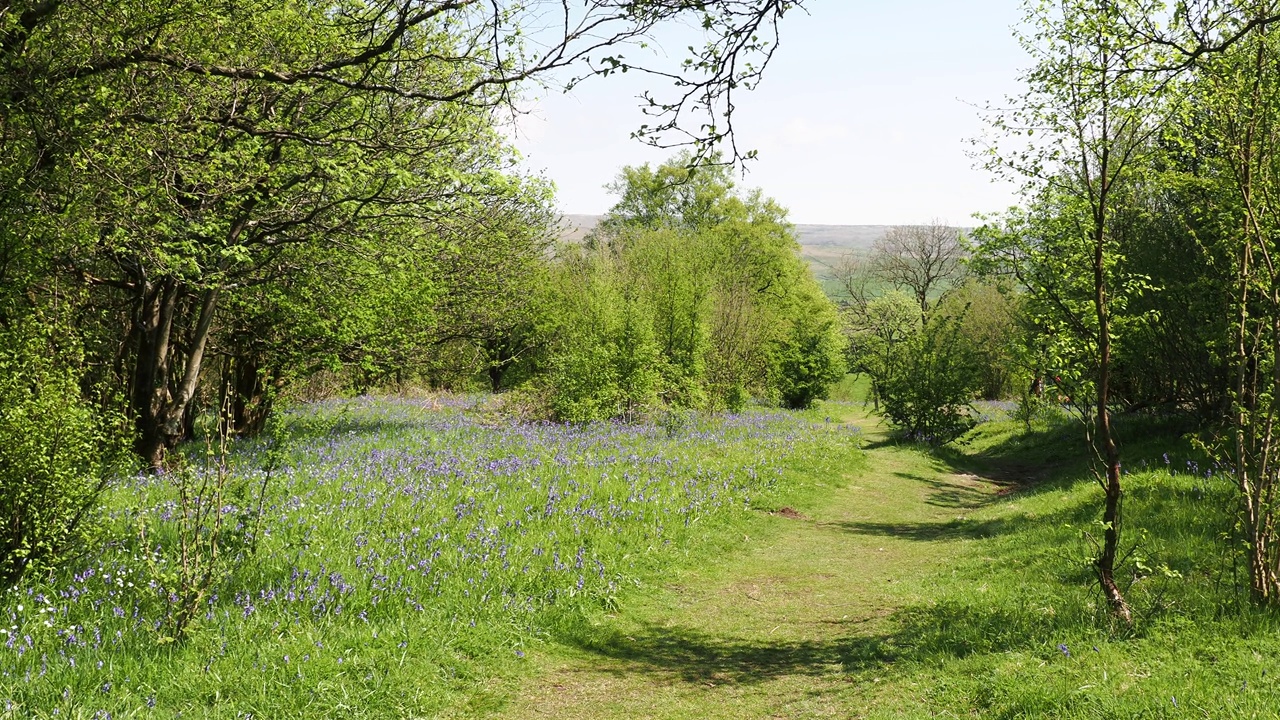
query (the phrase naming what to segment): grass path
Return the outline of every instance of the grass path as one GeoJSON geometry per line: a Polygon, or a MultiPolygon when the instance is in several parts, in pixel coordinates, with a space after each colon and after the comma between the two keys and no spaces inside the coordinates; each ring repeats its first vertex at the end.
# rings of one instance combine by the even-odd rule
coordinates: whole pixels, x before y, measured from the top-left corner
{"type": "Polygon", "coordinates": [[[877,682],[876,638],[883,638],[894,610],[937,596],[936,582],[974,541],[950,530],[958,519],[991,499],[996,489],[975,477],[959,474],[914,449],[883,444],[884,432],[873,417],[857,416],[844,419],[864,427],[869,462],[846,476],[841,487],[823,495],[821,505],[770,516],[763,539],[746,538],[742,550],[714,565],[691,571],[642,600],[630,601],[619,614],[602,617],[582,638],[549,645],[530,659],[537,665],[499,718],[758,718],[853,717],[924,709],[899,684],[888,690],[877,682]]]}

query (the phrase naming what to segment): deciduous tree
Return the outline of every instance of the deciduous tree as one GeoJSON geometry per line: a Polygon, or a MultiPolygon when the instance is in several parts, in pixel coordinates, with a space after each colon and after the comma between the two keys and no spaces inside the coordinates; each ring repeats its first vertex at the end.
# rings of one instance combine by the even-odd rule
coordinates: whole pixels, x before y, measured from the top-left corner
{"type": "Polygon", "coordinates": [[[963,272],[962,260],[964,255],[959,230],[935,219],[928,224],[892,227],[873,244],[871,262],[876,275],[896,288],[910,292],[918,303],[922,320],[927,319],[931,303],[937,302],[938,296],[958,284],[963,272]]]}
{"type": "Polygon", "coordinates": [[[1131,623],[1131,611],[1116,580],[1115,567],[1120,548],[1122,495],[1120,457],[1111,418],[1114,331],[1113,316],[1117,299],[1134,290],[1116,276],[1117,259],[1123,251],[1117,237],[1117,222],[1142,166],[1141,157],[1150,150],[1166,107],[1160,98],[1161,78],[1132,72],[1143,62],[1124,19],[1152,12],[1150,4],[1125,0],[1065,0],[1028,4],[1029,33],[1022,42],[1037,61],[1026,77],[1028,92],[1016,100],[1014,111],[993,117],[997,129],[1024,142],[1016,148],[992,149],[994,168],[1011,171],[1026,181],[1026,194],[1046,198],[1049,224],[1041,235],[1057,241],[1057,256],[1043,255],[1059,271],[1058,279],[1046,278],[1056,286],[1075,288],[1053,299],[1073,337],[1081,345],[1075,361],[1088,367],[1081,389],[1090,392],[1092,412],[1087,414],[1088,436],[1103,468],[1097,475],[1104,495],[1101,539],[1094,565],[1101,589],[1115,615],[1131,623]]]}

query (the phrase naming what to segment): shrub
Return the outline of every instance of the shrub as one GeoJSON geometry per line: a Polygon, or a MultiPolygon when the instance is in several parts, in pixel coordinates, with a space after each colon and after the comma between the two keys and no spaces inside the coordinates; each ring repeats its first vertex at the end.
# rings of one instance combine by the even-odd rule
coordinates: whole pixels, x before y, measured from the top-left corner
{"type": "Polygon", "coordinates": [[[577,316],[570,316],[566,325],[567,342],[550,358],[551,369],[547,379],[551,412],[557,419],[570,422],[582,422],[615,418],[633,419],[657,404],[661,384],[661,359],[653,337],[651,318],[642,302],[602,286],[591,304],[577,316]]]}
{"type": "Polygon", "coordinates": [[[564,352],[554,357],[547,383],[549,390],[549,408],[556,419],[568,422],[581,422],[612,417],[618,405],[618,389],[613,374],[612,349],[602,346],[588,346],[576,350],[564,352]]]}
{"type": "Polygon", "coordinates": [[[909,438],[940,444],[950,441],[961,434],[972,425],[970,404],[981,383],[981,369],[974,352],[962,341],[959,318],[940,316],[932,320],[924,330],[900,345],[882,382],[882,399],[885,415],[909,438]]]}
{"type": "Polygon", "coordinates": [[[826,399],[830,386],[845,376],[846,366],[844,355],[846,343],[839,326],[839,319],[829,301],[817,294],[815,288],[805,287],[796,313],[789,332],[775,350],[775,386],[784,405],[793,409],[808,408],[816,399],[826,399]]]}
{"type": "Polygon", "coordinates": [[[0,330],[0,548],[0,587],[15,585],[27,571],[49,569],[82,551],[88,542],[95,510],[113,460],[122,456],[122,433],[113,430],[98,411],[83,399],[78,381],[76,354],[59,347],[57,333],[31,317],[0,330]]]}

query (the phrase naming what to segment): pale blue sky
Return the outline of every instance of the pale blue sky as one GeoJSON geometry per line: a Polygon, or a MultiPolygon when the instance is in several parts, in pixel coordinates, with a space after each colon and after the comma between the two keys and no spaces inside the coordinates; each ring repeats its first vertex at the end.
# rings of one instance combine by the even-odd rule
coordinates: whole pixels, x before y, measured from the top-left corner
{"type": "MultiPolygon", "coordinates": [[[[832,224],[903,224],[938,218],[958,225],[969,224],[972,213],[998,211],[1014,203],[1013,189],[973,165],[967,141],[984,131],[977,107],[1018,92],[1017,74],[1029,62],[1010,32],[1021,16],[1018,0],[920,0],[912,3],[877,0],[809,0],[809,13],[789,14],[783,24],[781,45],[759,89],[740,98],[735,121],[740,147],[761,153],[740,183],[761,189],[790,209],[792,222],[832,224]]],[[[561,211],[597,215],[613,204],[604,187],[623,165],[662,161],[668,155],[629,139],[629,132],[645,121],[633,99],[642,87],[635,75],[592,80],[568,95],[551,93],[527,102],[531,114],[520,119],[517,141],[529,169],[543,172],[556,183],[561,211]]]]}

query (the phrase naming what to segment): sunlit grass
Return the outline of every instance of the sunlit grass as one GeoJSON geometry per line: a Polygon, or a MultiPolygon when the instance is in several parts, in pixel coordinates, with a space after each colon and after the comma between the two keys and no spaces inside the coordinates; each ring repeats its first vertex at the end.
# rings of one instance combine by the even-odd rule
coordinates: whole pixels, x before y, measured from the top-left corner
{"type": "MultiPolygon", "coordinates": [[[[644,583],[660,578],[673,563],[689,562],[732,542],[737,526],[796,487],[797,469],[858,455],[856,432],[794,414],[764,411],[695,420],[682,427],[609,423],[575,426],[504,422],[467,409],[474,401],[360,400],[299,408],[285,462],[270,481],[260,547],[207,600],[197,624],[182,643],[165,638],[163,616],[169,603],[156,580],[172,567],[173,488],[160,477],[128,479],[114,488],[108,503],[112,542],[63,575],[28,581],[4,599],[5,641],[0,648],[0,712],[12,717],[171,717],[178,713],[224,717],[333,716],[394,717],[427,714],[461,702],[483,702],[487,679],[517,672],[528,647],[558,628],[612,605],[644,583]],[[154,529],[144,543],[138,539],[139,521],[154,529]]],[[[232,451],[236,472],[257,477],[263,463],[261,446],[246,442],[232,451]]]]}
{"type": "Polygon", "coordinates": [[[1122,584],[1136,616],[1132,627],[1110,617],[1089,564],[1100,532],[1101,491],[1091,474],[1081,425],[1067,416],[1026,426],[1015,421],[989,421],[943,449],[898,441],[860,404],[827,402],[812,413],[870,425],[867,462],[845,470],[848,481],[801,508],[809,520],[779,520],[774,534],[714,565],[687,571],[674,583],[614,613],[548,651],[548,678],[531,678],[502,717],[527,717],[539,712],[563,718],[696,717],[1273,718],[1280,703],[1280,689],[1273,681],[1280,655],[1280,619],[1250,603],[1232,538],[1233,498],[1229,480],[1197,454],[1177,423],[1131,415],[1120,419],[1126,487],[1122,584]]]}
{"type": "Polygon", "coordinates": [[[1174,428],[1138,418],[1125,419],[1125,472],[1123,588],[1136,613],[1133,627],[1111,618],[1096,588],[1090,563],[1101,535],[1101,491],[1093,480],[1079,424],[1068,421],[1028,433],[1013,420],[982,425],[943,454],[954,464],[1005,483],[1009,492],[939,532],[935,540],[966,539],[972,542],[950,574],[938,577],[929,601],[895,613],[892,632],[858,642],[857,662],[849,666],[855,677],[888,677],[871,717],[901,717],[904,706],[939,714],[1007,718],[1213,717],[1226,718],[1274,717],[1280,694],[1270,676],[1280,658],[1280,623],[1272,612],[1252,606],[1233,538],[1234,499],[1230,479],[1215,471],[1174,428]],[[893,699],[895,691],[912,703],[893,699]]]}

